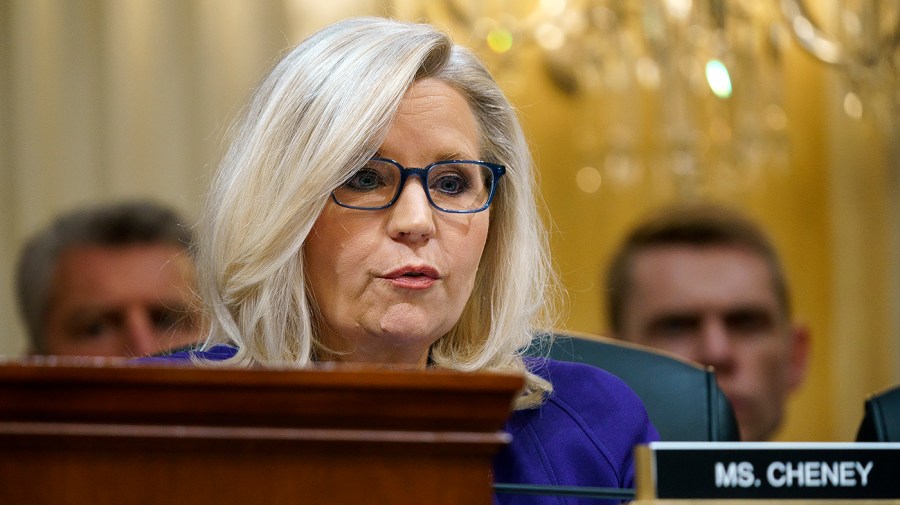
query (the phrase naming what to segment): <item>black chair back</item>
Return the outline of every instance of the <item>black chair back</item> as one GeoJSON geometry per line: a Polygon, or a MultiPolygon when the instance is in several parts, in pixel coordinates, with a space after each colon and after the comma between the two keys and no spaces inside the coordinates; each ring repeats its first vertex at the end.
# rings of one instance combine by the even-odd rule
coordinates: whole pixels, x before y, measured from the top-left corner
{"type": "Polygon", "coordinates": [[[857,434],[857,441],[864,442],[900,442],[900,384],[891,389],[871,396],[864,403],[864,416],[857,434]]]}
{"type": "Polygon", "coordinates": [[[739,441],[739,432],[731,405],[716,383],[713,371],[650,348],[598,336],[555,335],[550,337],[540,337],[526,350],[526,355],[550,357],[557,360],[587,363],[606,370],[620,378],[633,389],[643,402],[651,420],[664,441],[739,441]]]}

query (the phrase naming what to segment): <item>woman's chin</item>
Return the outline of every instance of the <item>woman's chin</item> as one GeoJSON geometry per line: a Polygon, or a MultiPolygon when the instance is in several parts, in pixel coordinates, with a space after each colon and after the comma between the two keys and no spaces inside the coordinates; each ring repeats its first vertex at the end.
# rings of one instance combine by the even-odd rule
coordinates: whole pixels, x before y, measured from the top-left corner
{"type": "Polygon", "coordinates": [[[389,347],[414,350],[419,349],[427,349],[445,333],[438,330],[431,325],[419,324],[415,325],[392,325],[388,327],[382,327],[382,331],[379,336],[382,341],[389,347]]]}
{"type": "Polygon", "coordinates": [[[379,330],[382,335],[398,343],[405,343],[413,344],[425,342],[429,345],[435,341],[448,331],[452,325],[446,324],[446,312],[440,313],[420,307],[406,304],[391,307],[384,312],[379,322],[379,330]]]}

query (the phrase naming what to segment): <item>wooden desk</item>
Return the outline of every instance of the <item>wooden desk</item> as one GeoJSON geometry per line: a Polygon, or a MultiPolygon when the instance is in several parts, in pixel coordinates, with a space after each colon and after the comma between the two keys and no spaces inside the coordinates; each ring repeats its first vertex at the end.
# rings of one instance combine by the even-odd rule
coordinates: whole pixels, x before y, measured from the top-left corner
{"type": "Polygon", "coordinates": [[[403,504],[491,504],[491,458],[509,438],[501,429],[524,379],[517,375],[456,373],[445,371],[399,371],[349,366],[285,371],[130,366],[119,361],[35,361],[0,364],[0,504],[218,504],[403,504]]]}

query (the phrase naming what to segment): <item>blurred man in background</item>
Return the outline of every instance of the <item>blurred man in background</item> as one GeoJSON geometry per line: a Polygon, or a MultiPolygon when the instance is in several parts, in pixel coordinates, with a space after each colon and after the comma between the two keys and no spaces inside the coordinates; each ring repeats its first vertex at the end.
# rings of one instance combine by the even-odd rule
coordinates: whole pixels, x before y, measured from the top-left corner
{"type": "Polygon", "coordinates": [[[17,293],[20,309],[29,337],[29,353],[36,354],[99,356],[143,356],[194,343],[199,339],[200,329],[195,290],[195,271],[191,249],[191,232],[175,211],[151,202],[138,201],[78,209],[60,216],[50,225],[36,233],[22,248],[17,271],[17,293]]]}
{"type": "Polygon", "coordinates": [[[608,299],[607,312],[611,336],[671,352],[683,358],[714,367],[719,384],[733,405],[743,441],[762,441],[770,439],[780,426],[787,397],[803,380],[807,366],[809,343],[806,329],[792,322],[787,283],[776,253],[768,239],[754,223],[732,209],[710,204],[682,204],[662,209],[631,231],[611,261],[606,281],[608,299]]]}

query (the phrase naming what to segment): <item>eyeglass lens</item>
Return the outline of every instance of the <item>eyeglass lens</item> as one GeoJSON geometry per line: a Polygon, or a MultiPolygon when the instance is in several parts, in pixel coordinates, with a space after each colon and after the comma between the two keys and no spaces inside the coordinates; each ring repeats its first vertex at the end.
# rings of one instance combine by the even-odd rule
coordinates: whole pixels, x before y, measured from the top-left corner
{"type": "MultiPolygon", "coordinates": [[[[433,204],[442,209],[453,211],[463,211],[479,209],[483,207],[489,198],[494,174],[489,167],[477,163],[439,162],[430,166],[427,176],[426,188],[433,204]]],[[[334,196],[341,204],[357,208],[370,209],[382,208],[388,205],[400,191],[401,168],[388,161],[373,159],[357,171],[349,180],[334,191],[334,196]]]]}

